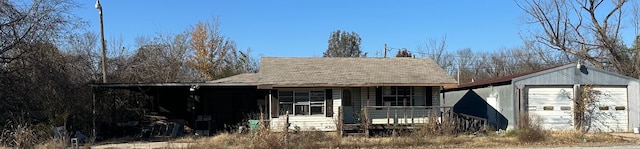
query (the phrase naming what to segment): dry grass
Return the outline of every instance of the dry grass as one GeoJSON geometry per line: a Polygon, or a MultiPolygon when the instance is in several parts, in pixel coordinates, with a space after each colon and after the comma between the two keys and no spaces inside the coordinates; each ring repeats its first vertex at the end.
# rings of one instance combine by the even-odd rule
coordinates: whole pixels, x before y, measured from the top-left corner
{"type": "Polygon", "coordinates": [[[273,132],[263,125],[257,132],[248,134],[239,134],[230,132],[222,133],[212,137],[194,138],[187,138],[174,141],[175,142],[181,142],[194,143],[190,148],[223,148],[227,149],[244,148],[255,148],[259,149],[276,148],[300,148],[304,149],[309,148],[481,148],[504,147],[537,147],[541,146],[545,147],[560,146],[585,146],[611,144],[631,143],[631,142],[605,133],[587,134],[576,132],[550,132],[542,129],[539,121],[533,119],[528,127],[515,131],[513,130],[503,134],[497,134],[493,131],[486,131],[488,133],[472,135],[463,135],[455,132],[455,128],[451,125],[447,125],[448,121],[443,121],[441,125],[430,123],[424,125],[419,128],[408,133],[394,133],[394,135],[386,137],[342,137],[336,132],[323,132],[314,130],[298,131],[294,133],[287,133],[285,138],[285,132],[273,132]]]}
{"type": "Polygon", "coordinates": [[[521,118],[521,120],[525,125],[517,131],[515,132],[517,137],[520,142],[529,143],[544,141],[549,137],[549,133],[548,131],[543,129],[542,126],[542,122],[540,118],[536,117],[525,117],[521,118]]]}
{"type": "Polygon", "coordinates": [[[533,142],[522,142],[517,136],[497,135],[442,135],[426,137],[417,137],[409,135],[402,136],[380,137],[339,137],[337,133],[329,132],[307,131],[289,134],[289,139],[286,144],[283,139],[283,133],[274,132],[270,132],[261,136],[250,136],[246,134],[235,134],[223,133],[212,137],[192,138],[178,140],[174,142],[190,142],[194,144],[189,148],[211,148],[215,149],[220,148],[228,149],[245,148],[300,148],[304,149],[309,148],[490,148],[499,146],[502,147],[534,147],[573,146],[594,146],[599,145],[633,143],[617,137],[614,137],[606,133],[588,134],[583,134],[579,132],[551,132],[546,136],[544,140],[533,142]],[[586,138],[587,142],[583,142],[586,138]]]}
{"type": "MultiPolygon", "coordinates": [[[[177,145],[187,143],[186,148],[237,149],[251,148],[260,149],[283,148],[299,148],[303,149],[312,148],[428,148],[482,148],[505,147],[543,147],[566,146],[589,146],[613,144],[631,143],[635,142],[612,136],[607,133],[597,133],[587,134],[579,132],[551,132],[539,130],[545,134],[539,136],[524,138],[522,136],[530,135],[536,132],[512,131],[502,134],[497,134],[490,132],[485,134],[469,135],[456,134],[448,131],[452,129],[434,125],[424,125],[424,126],[408,133],[386,137],[342,137],[336,132],[324,132],[313,130],[300,131],[293,133],[273,132],[265,126],[261,126],[257,132],[241,134],[234,132],[221,133],[211,137],[186,137],[174,140],[168,142],[166,148],[184,148],[185,146],[177,145]]],[[[44,143],[37,143],[30,146],[21,146],[18,148],[65,148],[67,144],[51,141],[47,141],[44,143]]],[[[13,147],[18,147],[13,144],[2,144],[0,149],[4,146],[13,147]]]]}
{"type": "Polygon", "coordinates": [[[0,136],[0,148],[19,148],[42,149],[55,149],[66,148],[67,144],[63,141],[56,141],[49,137],[45,131],[48,130],[44,125],[37,126],[33,126],[26,123],[18,123],[8,122],[8,125],[1,131],[0,136]]]}

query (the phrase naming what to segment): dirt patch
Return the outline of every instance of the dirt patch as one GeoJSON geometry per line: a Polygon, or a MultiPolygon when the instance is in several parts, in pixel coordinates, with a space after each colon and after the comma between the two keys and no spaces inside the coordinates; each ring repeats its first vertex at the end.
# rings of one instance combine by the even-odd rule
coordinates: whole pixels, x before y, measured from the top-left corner
{"type": "Polygon", "coordinates": [[[626,140],[632,142],[640,144],[640,134],[628,133],[611,133],[612,136],[622,137],[621,138],[626,140]]]}
{"type": "Polygon", "coordinates": [[[148,149],[167,148],[189,148],[189,146],[193,143],[183,143],[163,142],[136,142],[134,143],[128,143],[110,144],[93,146],[90,148],[95,149],[148,149]]]}

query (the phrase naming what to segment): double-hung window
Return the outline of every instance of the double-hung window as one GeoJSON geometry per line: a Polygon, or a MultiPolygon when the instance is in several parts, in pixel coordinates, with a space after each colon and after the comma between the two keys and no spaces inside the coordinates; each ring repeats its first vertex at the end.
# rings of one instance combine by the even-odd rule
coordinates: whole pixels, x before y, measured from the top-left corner
{"type": "Polygon", "coordinates": [[[297,90],[293,91],[279,91],[279,114],[284,115],[289,110],[289,114],[296,115],[324,115],[325,111],[325,91],[297,90]]]}

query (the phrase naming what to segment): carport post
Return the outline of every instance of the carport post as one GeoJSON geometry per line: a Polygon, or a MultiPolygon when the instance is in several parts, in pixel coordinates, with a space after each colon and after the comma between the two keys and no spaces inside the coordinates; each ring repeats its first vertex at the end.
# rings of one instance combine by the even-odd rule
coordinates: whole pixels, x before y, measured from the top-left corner
{"type": "Polygon", "coordinates": [[[96,108],[95,104],[96,102],[95,87],[92,87],[92,118],[92,126],[93,124],[92,132],[92,136],[91,141],[94,142],[97,137],[96,134],[96,108]]]}
{"type": "Polygon", "coordinates": [[[196,105],[195,96],[195,92],[196,88],[195,86],[191,86],[189,90],[189,96],[190,98],[188,102],[190,102],[192,103],[190,109],[191,107],[193,129],[192,128],[194,135],[198,135],[196,129],[197,131],[197,121],[195,109],[196,109],[195,103],[196,105]]]}

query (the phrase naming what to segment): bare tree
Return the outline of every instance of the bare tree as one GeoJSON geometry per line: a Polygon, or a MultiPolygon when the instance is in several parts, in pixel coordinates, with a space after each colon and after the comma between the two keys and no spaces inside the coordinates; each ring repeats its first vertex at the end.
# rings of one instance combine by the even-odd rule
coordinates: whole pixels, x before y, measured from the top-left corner
{"type": "Polygon", "coordinates": [[[21,57],[26,52],[32,52],[25,49],[38,50],[27,47],[39,43],[55,43],[57,39],[63,39],[64,35],[79,24],[75,16],[71,15],[71,9],[77,5],[70,0],[35,0],[24,4],[6,0],[0,0],[0,63],[8,63],[21,57]]]}
{"type": "Polygon", "coordinates": [[[581,60],[587,61],[596,67],[605,69],[610,68],[624,75],[636,77],[640,74],[639,70],[631,65],[633,57],[626,51],[620,37],[621,27],[621,23],[623,19],[623,7],[629,0],[611,0],[613,1],[599,0],[527,0],[525,1],[516,1],[516,3],[530,18],[529,23],[536,24],[540,27],[541,32],[534,32],[533,36],[535,40],[551,48],[568,53],[575,56],[581,60]]]}
{"type": "Polygon", "coordinates": [[[420,57],[427,57],[432,59],[446,71],[450,73],[452,73],[456,72],[454,63],[455,61],[454,55],[446,50],[446,40],[447,36],[443,35],[440,39],[436,38],[429,39],[421,44],[420,43],[417,47],[418,53],[420,57]]]}

